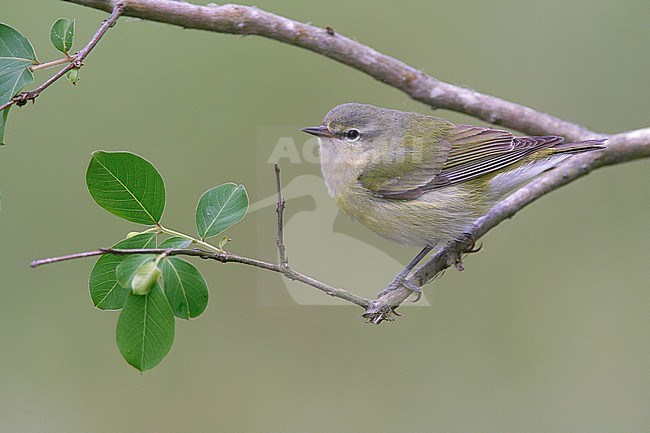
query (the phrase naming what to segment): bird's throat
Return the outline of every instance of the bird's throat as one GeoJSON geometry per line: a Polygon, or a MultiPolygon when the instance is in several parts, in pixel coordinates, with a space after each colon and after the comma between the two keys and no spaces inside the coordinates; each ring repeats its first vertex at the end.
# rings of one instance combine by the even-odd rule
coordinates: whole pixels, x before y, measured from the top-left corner
{"type": "Polygon", "coordinates": [[[358,157],[354,158],[353,155],[346,155],[342,152],[336,152],[329,146],[320,145],[321,169],[325,183],[331,196],[338,197],[358,184],[358,179],[362,172],[365,165],[363,160],[358,157]]]}

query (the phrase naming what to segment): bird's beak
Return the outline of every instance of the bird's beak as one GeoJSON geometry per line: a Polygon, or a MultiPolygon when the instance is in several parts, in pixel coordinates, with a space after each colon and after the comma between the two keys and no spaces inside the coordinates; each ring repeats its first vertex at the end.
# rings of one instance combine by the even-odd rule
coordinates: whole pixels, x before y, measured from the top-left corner
{"type": "Polygon", "coordinates": [[[313,135],[320,137],[330,137],[328,138],[334,137],[334,134],[324,125],[319,125],[321,126],[314,127],[310,127],[302,128],[301,131],[313,135]]]}

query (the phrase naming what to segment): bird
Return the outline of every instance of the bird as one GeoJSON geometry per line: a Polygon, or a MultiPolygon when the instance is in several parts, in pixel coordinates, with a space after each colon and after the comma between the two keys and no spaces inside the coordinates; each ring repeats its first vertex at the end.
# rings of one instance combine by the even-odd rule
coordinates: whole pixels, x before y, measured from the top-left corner
{"type": "Polygon", "coordinates": [[[356,103],[345,103],[332,108],[319,126],[303,128],[304,132],[318,137],[322,176],[329,192],[343,212],[379,235],[398,244],[423,247],[422,251],[396,278],[390,287],[396,287],[428,252],[438,245],[461,239],[475,220],[483,215],[503,197],[531,179],[574,155],[604,149],[606,138],[566,143],[563,137],[552,135],[519,137],[502,130],[454,123],[438,117],[356,103]]]}

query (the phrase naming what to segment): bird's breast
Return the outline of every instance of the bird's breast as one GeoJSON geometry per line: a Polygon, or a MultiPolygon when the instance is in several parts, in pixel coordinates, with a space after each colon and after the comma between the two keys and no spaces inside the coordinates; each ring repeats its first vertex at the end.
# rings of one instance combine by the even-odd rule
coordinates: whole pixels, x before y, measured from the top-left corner
{"type": "Polygon", "coordinates": [[[342,185],[335,196],[337,204],[343,212],[381,236],[395,243],[414,246],[434,245],[460,238],[473,221],[484,213],[483,207],[472,205],[469,192],[461,188],[451,187],[427,193],[416,199],[408,200],[395,200],[377,197],[360,185],[342,185]]]}

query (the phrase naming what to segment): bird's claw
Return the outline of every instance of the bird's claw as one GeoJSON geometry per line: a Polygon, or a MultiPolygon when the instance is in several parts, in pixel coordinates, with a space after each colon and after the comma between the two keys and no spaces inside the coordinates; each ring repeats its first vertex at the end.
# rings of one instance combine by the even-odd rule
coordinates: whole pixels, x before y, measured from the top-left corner
{"type": "Polygon", "coordinates": [[[482,248],[482,243],[476,246],[476,240],[470,235],[466,233],[467,239],[467,248],[460,252],[459,252],[452,258],[453,262],[448,262],[449,264],[453,264],[458,271],[463,271],[464,269],[462,258],[462,254],[470,254],[479,252],[482,248]]]}
{"type": "Polygon", "coordinates": [[[467,248],[464,252],[468,254],[473,253],[479,252],[482,248],[482,243],[477,246],[479,247],[476,247],[476,241],[473,236],[468,233],[465,233],[466,239],[467,248]]]}
{"type": "Polygon", "coordinates": [[[473,242],[470,249],[466,252],[469,254],[474,253],[481,251],[483,245],[482,243],[477,246],[476,245],[474,240],[473,242]]]}
{"type": "Polygon", "coordinates": [[[462,260],[461,254],[459,253],[454,259],[454,264],[455,268],[459,271],[463,271],[464,270],[464,266],[462,260]]]}

